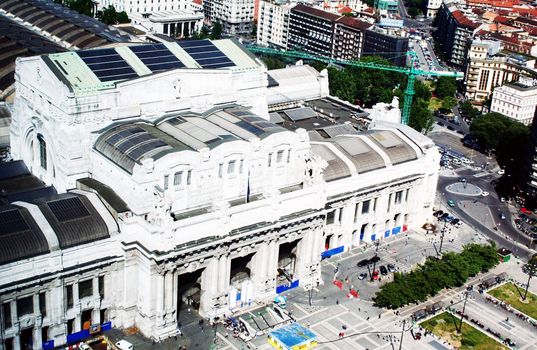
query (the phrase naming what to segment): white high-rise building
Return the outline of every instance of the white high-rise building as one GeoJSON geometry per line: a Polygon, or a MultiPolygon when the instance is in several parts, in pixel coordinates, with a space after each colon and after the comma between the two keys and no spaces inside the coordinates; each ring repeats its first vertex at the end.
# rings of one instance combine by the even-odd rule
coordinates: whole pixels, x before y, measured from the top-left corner
{"type": "Polygon", "coordinates": [[[280,48],[287,49],[287,39],[289,24],[289,17],[291,8],[297,3],[282,3],[278,1],[260,1],[259,6],[257,22],[257,43],[261,45],[278,47],[280,48]]]}
{"type": "Polygon", "coordinates": [[[426,16],[429,18],[435,18],[437,13],[440,8],[440,7],[442,4],[442,0],[427,0],[427,9],[426,16]]]}
{"type": "Polygon", "coordinates": [[[537,81],[525,78],[521,78],[518,82],[509,83],[495,88],[493,94],[491,105],[491,112],[497,112],[502,114],[526,125],[531,125],[537,106],[537,81]]]}
{"type": "Polygon", "coordinates": [[[252,33],[255,13],[256,0],[203,0],[203,10],[205,15],[205,19],[211,24],[218,22],[222,25],[223,33],[230,35],[247,35],[252,33]]]}

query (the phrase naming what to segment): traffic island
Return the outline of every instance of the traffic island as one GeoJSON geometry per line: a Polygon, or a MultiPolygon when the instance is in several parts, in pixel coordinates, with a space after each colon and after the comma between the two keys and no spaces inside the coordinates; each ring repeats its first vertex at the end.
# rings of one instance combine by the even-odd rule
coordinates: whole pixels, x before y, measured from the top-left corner
{"type": "Polygon", "coordinates": [[[421,323],[420,326],[431,332],[457,349],[466,350],[498,350],[509,349],[473,326],[463,321],[461,326],[461,321],[459,317],[448,312],[444,312],[436,316],[421,323]],[[461,328],[460,333],[456,331],[459,326],[461,328]]]}
{"type": "Polygon", "coordinates": [[[513,308],[537,321],[537,295],[534,294],[528,291],[526,299],[525,300],[521,299],[525,292],[524,288],[515,286],[513,283],[509,282],[502,285],[487,292],[489,294],[495,298],[508,304],[513,308]]]}

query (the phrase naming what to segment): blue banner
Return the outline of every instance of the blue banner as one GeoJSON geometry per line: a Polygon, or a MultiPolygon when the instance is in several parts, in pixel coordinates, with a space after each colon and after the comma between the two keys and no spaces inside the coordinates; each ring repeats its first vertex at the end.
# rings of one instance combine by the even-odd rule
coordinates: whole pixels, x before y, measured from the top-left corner
{"type": "Polygon", "coordinates": [[[90,337],[89,329],[85,330],[84,330],[67,335],[67,344],[74,344],[79,342],[85,339],[90,337]]]}
{"type": "Polygon", "coordinates": [[[295,288],[299,286],[299,280],[296,280],[291,283],[284,285],[277,286],[276,291],[277,294],[279,294],[288,290],[295,288]]]}
{"type": "Polygon", "coordinates": [[[396,235],[401,232],[401,226],[399,226],[392,229],[392,235],[396,235]]]}
{"type": "Polygon", "coordinates": [[[376,234],[372,234],[371,237],[371,241],[375,241],[376,239],[376,234]]]}
{"type": "Polygon", "coordinates": [[[54,349],[54,340],[49,340],[47,341],[42,343],[42,346],[43,350],[50,350],[54,349]]]}
{"type": "Polygon", "coordinates": [[[341,246],[339,247],[327,250],[321,253],[321,257],[322,259],[331,257],[331,256],[342,253],[344,250],[344,246],[341,246]]]}
{"type": "Polygon", "coordinates": [[[111,321],[101,324],[101,331],[111,330],[109,329],[113,328],[111,326],[111,321]]]}
{"type": "Polygon", "coordinates": [[[390,234],[390,230],[389,229],[385,231],[384,235],[385,239],[387,236],[388,238],[390,234]]]}

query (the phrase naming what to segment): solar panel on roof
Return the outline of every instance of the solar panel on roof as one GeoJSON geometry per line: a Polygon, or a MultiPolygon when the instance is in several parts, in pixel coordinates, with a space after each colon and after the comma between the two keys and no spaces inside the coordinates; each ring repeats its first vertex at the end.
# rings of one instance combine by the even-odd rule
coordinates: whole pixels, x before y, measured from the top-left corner
{"type": "Polygon", "coordinates": [[[4,235],[5,234],[9,234],[28,230],[29,228],[21,213],[17,209],[11,210],[0,212],[0,234],[4,235]]]}
{"type": "Polygon", "coordinates": [[[141,133],[145,131],[145,130],[141,128],[136,126],[125,130],[122,130],[116,133],[111,135],[105,142],[111,145],[116,145],[119,141],[132,135],[137,133],[141,133]]]}
{"type": "Polygon", "coordinates": [[[115,50],[116,49],[99,49],[83,51],[77,51],[78,55],[102,82],[127,79],[137,77],[139,76],[115,50]]]}
{"type": "Polygon", "coordinates": [[[154,73],[166,70],[181,68],[186,66],[163,44],[148,44],[150,45],[131,46],[130,48],[139,59],[154,73]]]}
{"type": "Polygon", "coordinates": [[[276,126],[272,123],[268,122],[262,122],[254,124],[258,127],[263,128],[272,128],[276,126]]]}
{"type": "Polygon", "coordinates": [[[285,110],[284,113],[294,122],[301,120],[317,117],[317,114],[312,108],[308,107],[303,107],[305,108],[300,108],[285,110]]]}
{"type": "Polygon", "coordinates": [[[167,146],[167,144],[161,140],[156,139],[133,149],[127,153],[127,156],[135,161],[145,154],[157,148],[167,146]]]}
{"type": "Polygon", "coordinates": [[[252,133],[257,136],[259,136],[263,134],[264,132],[265,131],[253,125],[241,120],[235,124],[239,126],[242,128],[252,133]]]}
{"type": "Polygon", "coordinates": [[[49,202],[47,204],[50,209],[58,221],[63,222],[81,218],[89,216],[90,214],[89,212],[82,202],[79,197],[72,197],[70,198],[62,199],[49,202]]]}
{"type": "Polygon", "coordinates": [[[216,47],[213,43],[208,40],[193,40],[191,41],[183,41],[179,42],[179,45],[199,64],[204,68],[219,68],[230,67],[235,65],[225,54],[216,47]]]}

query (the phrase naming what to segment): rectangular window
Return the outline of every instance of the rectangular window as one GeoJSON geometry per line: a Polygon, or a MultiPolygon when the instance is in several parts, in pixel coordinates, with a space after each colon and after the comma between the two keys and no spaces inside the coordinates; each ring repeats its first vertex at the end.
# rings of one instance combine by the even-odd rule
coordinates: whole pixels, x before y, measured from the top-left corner
{"type": "Polygon", "coordinates": [[[391,208],[393,193],[390,193],[389,196],[388,201],[387,212],[389,212],[391,208]]]}
{"type": "Polygon", "coordinates": [[[378,197],[376,197],[375,199],[374,197],[373,208],[373,212],[375,212],[377,207],[377,203],[378,197]]]}
{"type": "Polygon", "coordinates": [[[355,206],[354,219],[355,223],[358,219],[359,211],[359,203],[356,203],[355,206]]]}
{"type": "Polygon", "coordinates": [[[277,157],[276,161],[277,163],[281,163],[283,160],[283,156],[284,152],[285,151],[281,150],[277,152],[277,157]]]}
{"type": "Polygon", "coordinates": [[[67,310],[73,307],[73,285],[67,285],[65,289],[65,294],[67,310]]]}
{"type": "Polygon", "coordinates": [[[192,172],[193,171],[189,170],[187,172],[187,185],[190,185],[191,184],[192,172]]]}
{"type": "Polygon", "coordinates": [[[98,291],[101,298],[102,299],[104,298],[105,292],[105,280],[104,276],[99,276],[98,279],[98,291]]]}
{"type": "Polygon", "coordinates": [[[288,150],[287,155],[287,163],[290,163],[291,151],[292,150],[288,150]]]}
{"type": "Polygon", "coordinates": [[[46,317],[46,296],[46,292],[41,292],[39,295],[39,307],[42,317],[46,317]]]}
{"type": "Polygon", "coordinates": [[[338,222],[340,223],[342,222],[343,214],[343,208],[341,208],[339,209],[338,222]]]}
{"type": "Polygon", "coordinates": [[[175,188],[180,187],[182,184],[182,180],[183,172],[181,171],[174,173],[174,177],[173,184],[175,188]]]}
{"type": "Polygon", "coordinates": [[[268,167],[271,167],[272,163],[272,155],[274,154],[270,153],[269,152],[268,159],[268,167]]]}
{"type": "Polygon", "coordinates": [[[367,200],[363,202],[362,209],[362,214],[366,214],[370,212],[370,204],[371,200],[367,200]]]}
{"type": "Polygon", "coordinates": [[[235,168],[236,162],[235,160],[228,162],[228,167],[227,172],[229,175],[233,175],[235,172],[235,168]]]}
{"type": "Polygon", "coordinates": [[[47,168],[46,143],[44,139],[40,134],[38,137],[39,144],[40,164],[42,168],[46,170],[47,168]]]}
{"type": "Polygon", "coordinates": [[[327,214],[326,220],[326,224],[333,224],[335,219],[335,210],[332,211],[328,213],[327,214]]]}
{"type": "Polygon", "coordinates": [[[408,202],[409,193],[409,189],[406,189],[405,194],[405,202],[408,202]]]}
{"type": "Polygon", "coordinates": [[[163,186],[164,190],[167,190],[168,189],[169,177],[170,176],[166,175],[164,177],[164,181],[163,186]]]}
{"type": "Polygon", "coordinates": [[[83,298],[92,296],[93,292],[93,283],[92,279],[88,279],[90,280],[81,281],[78,283],[79,297],[81,299],[83,298]]]}
{"type": "Polygon", "coordinates": [[[28,296],[28,297],[17,299],[17,317],[19,318],[25,315],[32,314],[33,314],[34,310],[33,305],[33,296],[28,296]]]}
{"type": "Polygon", "coordinates": [[[244,170],[244,160],[241,159],[240,162],[239,169],[239,173],[242,174],[244,170]]]}
{"type": "Polygon", "coordinates": [[[49,339],[48,332],[49,331],[49,327],[47,326],[43,327],[42,327],[41,331],[42,341],[45,342],[49,339]]]}
{"type": "Polygon", "coordinates": [[[222,178],[223,174],[223,164],[221,164],[223,163],[219,164],[219,168],[218,175],[219,173],[219,178],[222,178]]]}
{"type": "Polygon", "coordinates": [[[3,303],[2,308],[3,315],[4,329],[7,329],[12,327],[11,312],[11,303],[7,302],[5,303],[3,303]]]}
{"type": "Polygon", "coordinates": [[[401,190],[402,191],[397,191],[395,194],[395,204],[400,204],[402,201],[403,195],[403,191],[401,190]]]}

